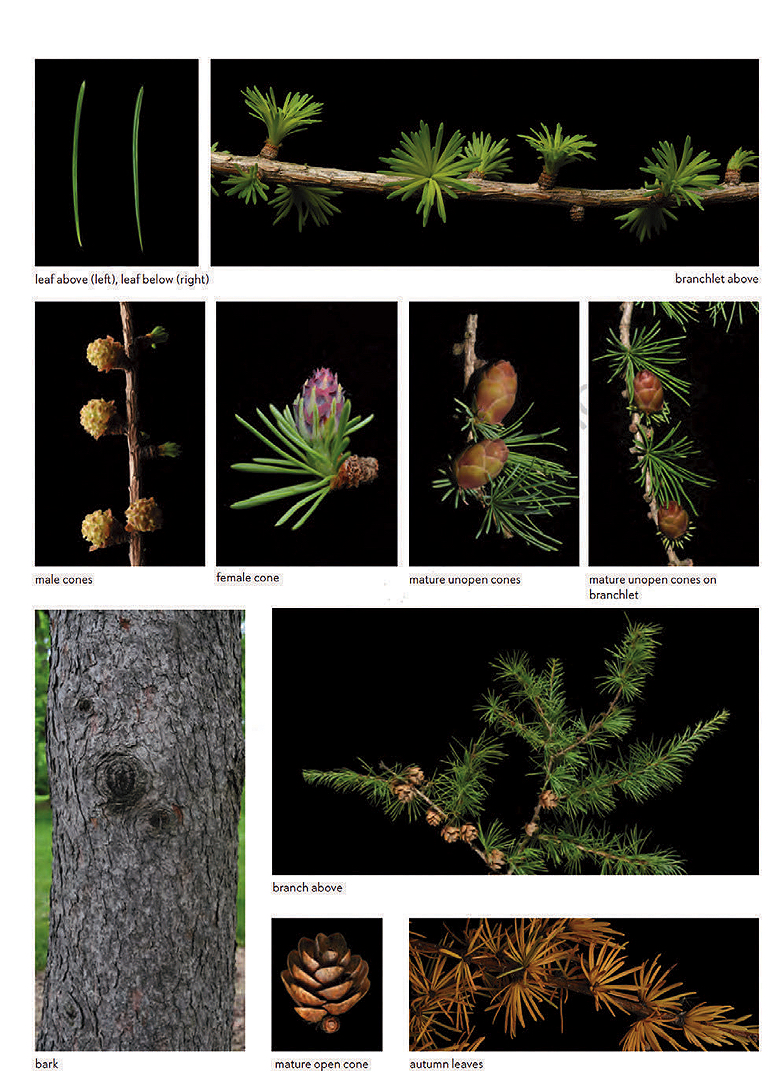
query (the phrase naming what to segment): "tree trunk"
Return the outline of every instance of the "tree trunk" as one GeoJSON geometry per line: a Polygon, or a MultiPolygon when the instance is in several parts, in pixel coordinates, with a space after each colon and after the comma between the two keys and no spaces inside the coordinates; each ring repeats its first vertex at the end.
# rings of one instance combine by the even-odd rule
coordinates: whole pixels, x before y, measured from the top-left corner
{"type": "Polygon", "coordinates": [[[239,610],[51,611],[51,658],[46,736],[53,822],[53,851],[49,943],[38,1051],[230,1051],[234,978],[239,813],[244,772],[244,741],[241,725],[241,639],[239,610]]]}

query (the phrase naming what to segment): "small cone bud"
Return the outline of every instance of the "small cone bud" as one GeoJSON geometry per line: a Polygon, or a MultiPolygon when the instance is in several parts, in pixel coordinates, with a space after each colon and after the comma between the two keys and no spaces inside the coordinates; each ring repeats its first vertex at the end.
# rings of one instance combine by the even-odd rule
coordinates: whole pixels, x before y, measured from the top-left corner
{"type": "Polygon", "coordinates": [[[429,809],[426,814],[426,822],[433,827],[438,826],[443,821],[442,816],[437,810],[429,809]]]}
{"type": "Polygon", "coordinates": [[[422,770],[417,766],[412,766],[406,770],[405,775],[407,780],[414,785],[419,785],[423,783],[425,778],[422,770]]]}
{"type": "Polygon", "coordinates": [[[461,826],[460,832],[460,836],[463,841],[469,844],[478,839],[478,829],[473,823],[466,823],[461,826]]]}
{"type": "Polygon", "coordinates": [[[506,463],[508,456],[508,448],[502,440],[491,440],[478,443],[466,449],[457,459],[454,469],[459,489],[475,489],[483,487],[500,473],[506,463]]]}
{"type": "Polygon", "coordinates": [[[509,361],[500,361],[486,369],[476,389],[476,407],[478,419],[485,423],[495,424],[501,422],[514,405],[518,383],[516,372],[509,361]]]}
{"type": "Polygon", "coordinates": [[[460,828],[451,825],[447,825],[441,830],[441,834],[447,843],[452,843],[457,842],[460,838],[461,832],[460,828]]]}
{"type": "Polygon", "coordinates": [[[664,400],[663,388],[659,379],[650,371],[644,370],[635,375],[633,383],[633,402],[642,413],[649,414],[658,412],[663,406],[664,400]]]}
{"type": "Polygon", "coordinates": [[[104,511],[98,510],[89,514],[83,519],[81,528],[82,536],[91,544],[90,552],[110,545],[115,534],[121,530],[120,526],[113,517],[110,509],[104,511]]]}
{"type": "Polygon", "coordinates": [[[344,393],[336,375],[327,368],[318,368],[305,383],[301,392],[294,401],[293,410],[294,420],[299,433],[309,439],[315,438],[329,419],[333,416],[332,427],[337,428],[345,402],[344,393]],[[317,410],[317,428],[315,422],[315,410],[317,410]]]}
{"type": "Polygon", "coordinates": [[[125,513],[127,524],[125,528],[126,532],[151,532],[160,528],[162,524],[162,513],[152,497],[138,499],[128,507],[125,513]]]}
{"type": "Polygon", "coordinates": [[[105,434],[116,412],[114,400],[108,401],[104,399],[92,399],[80,409],[80,421],[83,428],[97,440],[105,434]]]}
{"type": "Polygon", "coordinates": [[[658,526],[662,534],[673,540],[677,540],[685,534],[689,527],[689,515],[676,500],[671,500],[667,505],[659,508],[658,513],[658,526]]]}

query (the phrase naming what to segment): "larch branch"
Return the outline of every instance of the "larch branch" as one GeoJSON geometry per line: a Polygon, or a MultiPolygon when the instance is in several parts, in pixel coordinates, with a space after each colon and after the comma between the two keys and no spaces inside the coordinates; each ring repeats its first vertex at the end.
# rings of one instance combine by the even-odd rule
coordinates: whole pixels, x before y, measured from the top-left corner
{"type": "MultiPolygon", "coordinates": [[[[123,330],[124,348],[128,363],[126,370],[126,432],[129,466],[129,505],[140,499],[142,494],[142,472],[140,450],[140,436],[138,395],[137,342],[135,337],[132,307],[130,303],[123,301],[119,304],[123,330]]],[[[144,552],[142,534],[136,532],[131,534],[129,540],[130,566],[142,566],[144,561],[144,552]]]]}
{"type": "MultiPolygon", "coordinates": [[[[630,348],[630,335],[634,306],[634,302],[626,301],[621,304],[622,317],[619,325],[620,341],[625,348],[630,348]]],[[[642,463],[644,445],[641,430],[641,414],[634,410],[631,416],[630,431],[634,437],[633,441],[634,445],[633,449],[639,463],[642,463]]],[[[659,520],[658,516],[659,506],[652,490],[651,474],[646,470],[645,479],[645,490],[643,498],[649,508],[648,518],[654,522],[655,526],[659,529],[659,520]]],[[[689,558],[681,559],[672,544],[666,550],[668,561],[668,566],[693,566],[693,561],[689,558]]],[[[623,397],[627,398],[627,389],[621,392],[623,397]]],[[[650,437],[652,429],[647,429],[650,437]]]]}
{"type": "MultiPolygon", "coordinates": [[[[313,185],[386,195],[392,188],[410,179],[376,172],[346,170],[333,167],[321,167],[270,160],[261,155],[243,155],[212,151],[211,156],[211,170],[216,173],[229,175],[247,172],[256,165],[261,180],[290,185],[313,185]]],[[[632,189],[621,188],[600,190],[558,187],[548,190],[540,188],[537,182],[525,183],[486,180],[470,177],[466,179],[476,189],[456,194],[461,199],[495,201],[570,208],[575,205],[590,208],[602,207],[625,211],[632,208],[647,206],[652,202],[652,194],[642,188],[632,189]]],[[[703,205],[746,202],[759,199],[759,183],[741,183],[736,185],[724,184],[700,192],[696,196],[703,205]]],[[[676,207],[676,201],[664,201],[665,207],[676,207]]]]}

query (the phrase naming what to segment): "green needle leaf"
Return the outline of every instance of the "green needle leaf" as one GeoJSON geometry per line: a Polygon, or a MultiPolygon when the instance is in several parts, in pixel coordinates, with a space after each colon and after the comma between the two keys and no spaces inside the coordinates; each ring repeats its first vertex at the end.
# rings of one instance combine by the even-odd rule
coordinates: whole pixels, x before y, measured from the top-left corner
{"type": "Polygon", "coordinates": [[[230,505],[233,510],[246,509],[312,491],[317,491],[322,487],[319,480],[299,484],[262,493],[246,500],[238,501],[230,505]]]}
{"type": "Polygon", "coordinates": [[[80,122],[86,82],[82,82],[78,96],[75,116],[72,157],[72,180],[73,202],[76,231],[79,247],[82,247],[79,216],[78,189],[78,153],[80,122]]]}
{"type": "Polygon", "coordinates": [[[139,162],[138,153],[140,112],[144,93],[144,86],[139,89],[135,107],[132,138],[132,153],[134,196],[137,228],[141,251],[144,251],[140,218],[139,191],[139,162]]]}

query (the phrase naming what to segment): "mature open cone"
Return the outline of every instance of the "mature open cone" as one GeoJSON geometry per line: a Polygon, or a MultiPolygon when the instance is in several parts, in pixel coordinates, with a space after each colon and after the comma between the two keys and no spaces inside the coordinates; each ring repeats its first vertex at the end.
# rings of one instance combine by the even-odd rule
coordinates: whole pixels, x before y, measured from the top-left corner
{"type": "Polygon", "coordinates": [[[291,951],[287,960],[287,968],[281,974],[283,983],[294,1002],[296,1011],[304,1021],[319,1025],[325,1032],[332,1033],[339,1029],[339,1016],[352,1008],[369,991],[368,963],[358,956],[353,956],[343,935],[339,932],[328,936],[321,933],[313,940],[302,937],[296,950],[291,951]]]}

